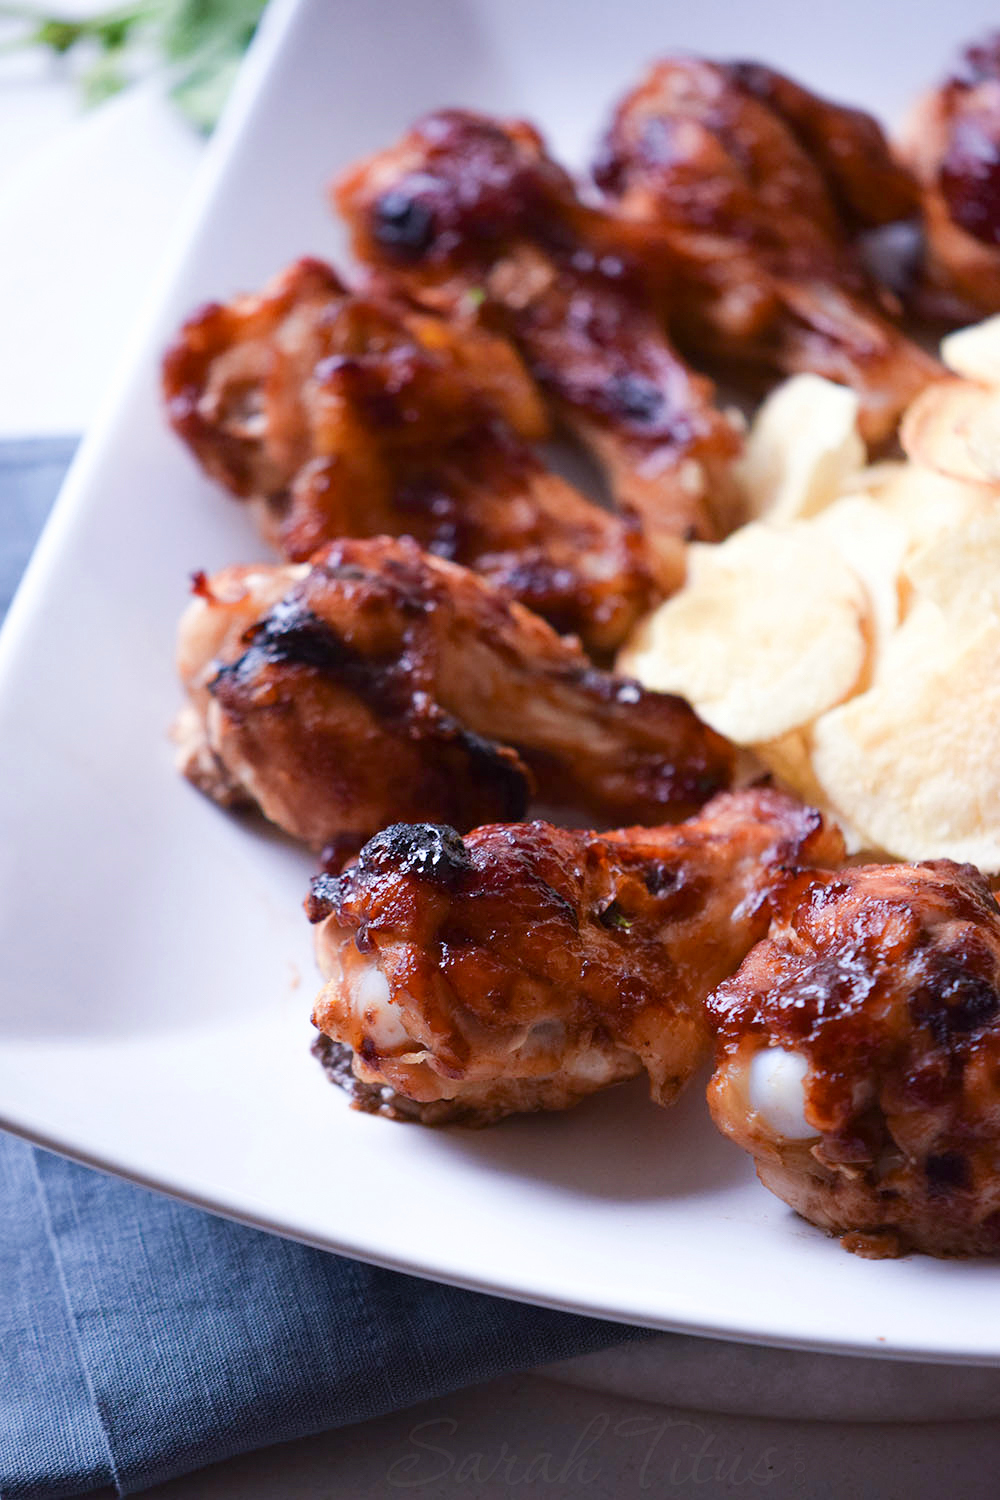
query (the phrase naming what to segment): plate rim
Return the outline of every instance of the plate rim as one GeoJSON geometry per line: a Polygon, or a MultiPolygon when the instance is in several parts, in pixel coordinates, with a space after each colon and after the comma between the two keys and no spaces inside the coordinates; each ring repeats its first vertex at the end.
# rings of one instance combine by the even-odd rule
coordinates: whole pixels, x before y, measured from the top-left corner
{"type": "MultiPolygon", "coordinates": [[[[140,373],[146,372],[150,347],[157,339],[176,284],[191,252],[192,242],[208,211],[258,102],[262,86],[302,18],[322,4],[322,0],[271,0],[245,61],[221,123],[206,152],[171,240],[151,281],[150,292],[91,427],[83,439],[0,629],[0,686],[8,666],[18,659],[22,631],[29,625],[44,594],[66,525],[72,520],[113,445],[120,416],[140,373]]],[[[69,1159],[248,1226],[406,1274],[579,1315],[727,1342],[887,1360],[994,1367],[1000,1364],[1000,1344],[992,1355],[915,1346],[882,1345],[848,1337],[840,1341],[756,1332],[723,1322],[711,1323],[624,1312],[608,1306],[549,1296],[498,1277],[451,1274],[421,1260],[383,1254],[352,1242],[351,1237],[316,1236],[221,1197],[188,1191],[167,1172],[146,1173],[109,1152],[92,1153],[58,1132],[50,1132],[22,1116],[11,1116],[0,1104],[0,1128],[69,1159]]]]}

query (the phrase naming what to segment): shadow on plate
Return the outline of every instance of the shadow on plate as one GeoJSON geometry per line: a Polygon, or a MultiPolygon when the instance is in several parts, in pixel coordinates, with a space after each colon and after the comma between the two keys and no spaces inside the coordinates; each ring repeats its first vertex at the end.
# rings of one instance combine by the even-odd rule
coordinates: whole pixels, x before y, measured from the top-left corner
{"type": "Polygon", "coordinates": [[[514,1117],[482,1131],[453,1127],[434,1130],[433,1139],[439,1151],[474,1159],[481,1170],[536,1179],[572,1195],[631,1203],[695,1196],[744,1185],[755,1178],[749,1160],[720,1136],[711,1123],[704,1097],[704,1078],[697,1078],[674,1107],[664,1110],[651,1103],[645,1083],[639,1080],[605,1092],[564,1113],[545,1113],[514,1117]]]}

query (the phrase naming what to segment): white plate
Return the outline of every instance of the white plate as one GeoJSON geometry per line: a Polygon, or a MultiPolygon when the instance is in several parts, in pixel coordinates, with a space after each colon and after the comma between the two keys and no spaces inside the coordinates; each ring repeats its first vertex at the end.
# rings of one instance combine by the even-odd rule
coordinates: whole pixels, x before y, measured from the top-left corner
{"type": "Polygon", "coordinates": [[[274,1231],[445,1280],[618,1319],[762,1342],[985,1363],[1000,1362],[1000,1327],[985,1311],[1000,1292],[997,1264],[859,1261],[795,1217],[756,1184],[748,1161],[713,1132],[697,1088],[670,1114],[649,1106],[639,1088],[617,1091],[564,1116],[515,1120],[489,1132],[427,1131],[353,1113],[308,1054],[312,967],[309,931],[299,909],[311,864],[300,852],[227,818],[174,776],[164,729],[178,701],[171,666],[173,630],[189,571],[259,554],[243,512],[203,482],[160,418],[156,382],[159,349],[181,315],[202,299],[253,286],[296,254],[343,252],[321,190],[336,167],[396,136],[422,109],[457,102],[537,117],[561,152],[580,161],[610,102],[649,57],[677,45],[777,62],[819,87],[891,112],[949,63],[955,44],[989,24],[991,5],[972,0],[936,8],[855,1],[828,8],[706,0],[697,6],[570,0],[426,0],[421,4],[305,1],[273,6],[209,159],[175,268],[108,408],[74,469],[0,640],[0,952],[0,1123],[60,1150],[274,1231]]]}

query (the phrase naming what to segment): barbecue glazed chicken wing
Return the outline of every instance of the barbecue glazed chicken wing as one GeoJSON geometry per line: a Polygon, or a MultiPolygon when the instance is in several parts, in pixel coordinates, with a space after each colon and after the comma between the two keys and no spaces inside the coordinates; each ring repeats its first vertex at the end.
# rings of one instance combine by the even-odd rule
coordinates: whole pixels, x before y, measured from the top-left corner
{"type": "Polygon", "coordinates": [[[956,74],[918,104],[909,121],[902,147],[921,185],[926,252],[924,283],[918,298],[928,312],[960,323],[1000,310],[1000,32],[966,49],[956,74]]]}
{"type": "Polygon", "coordinates": [[[662,61],[618,106],[595,168],[595,177],[617,209],[630,245],[642,260],[681,346],[728,369],[770,379],[807,370],[854,388],[860,397],[862,434],[872,442],[889,437],[903,408],[941,368],[893,326],[894,304],[865,277],[857,251],[858,232],[913,215],[917,207],[917,188],[907,172],[892,161],[884,136],[872,117],[821,100],[779,74],[755,64],[723,64],[685,58],[662,61]]]}
{"type": "Polygon", "coordinates": [[[775,899],[776,916],[769,934],[708,1001],[718,1031],[718,1066],[708,1092],[718,1127],[754,1156],[760,1180],[811,1222],[846,1236],[847,1247],[872,1256],[913,1248],[933,1254],[996,1254],[1000,1248],[1000,914],[984,878],[972,867],[939,861],[915,866],[864,867],[797,879],[775,899]]]}
{"type": "Polygon", "coordinates": [[[394,818],[448,809],[458,826],[470,826],[486,816],[509,817],[522,814],[534,785],[531,773],[513,749],[477,736],[447,713],[433,694],[434,683],[421,654],[421,602],[408,596],[404,569],[409,550],[400,542],[404,576],[400,580],[376,542],[333,545],[313,565],[230,567],[208,579],[200,578],[180,626],[179,669],[190,699],[174,726],[179,768],[197,787],[225,807],[258,810],[284,830],[332,859],[357,850],[371,832],[394,818]]]}
{"type": "Polygon", "coordinates": [[[515,1111],[564,1108],[602,1088],[646,1071],[655,1100],[669,1104],[705,1058],[710,1036],[703,1012],[703,998],[767,929],[767,896],[787,865],[840,859],[843,844],[817,813],[779,792],[758,788],[715,798],[697,817],[676,827],[630,828],[604,834],[562,829],[543,822],[484,826],[461,838],[453,829],[425,824],[391,826],[369,843],[342,876],[319,876],[306,909],[317,926],[317,953],[326,982],[313,1016],[323,1036],[316,1051],[346,1081],[348,1048],[359,1107],[431,1123],[457,1119],[483,1125],[515,1111]]]}
{"type": "Polygon", "coordinates": [[[232,568],[201,582],[181,624],[180,672],[191,699],[178,727],[182,768],[198,786],[227,803],[250,801],[290,834],[317,848],[354,839],[354,849],[386,823],[431,818],[461,827],[522,816],[534,786],[550,801],[578,806],[592,818],[659,821],[688,814],[731,780],[732,752],[682,701],[594,669],[577,644],[464,568],[422,552],[410,538],[334,542],[301,566],[232,568]]]}
{"type": "Polygon", "coordinates": [[[509,342],[470,324],[460,328],[389,297],[353,295],[322,262],[303,260],[289,268],[261,293],[206,307],[186,324],[164,361],[164,386],[170,420],[209,474],[235,494],[250,498],[266,537],[291,561],[304,561],[323,544],[342,536],[409,534],[437,554],[472,567],[562,629],[576,633],[595,651],[612,651],[657,596],[638,526],[598,507],[540,462],[527,442],[545,435],[546,416],[534,387],[509,342]]]}
{"type": "Polygon", "coordinates": [[[712,384],[689,369],[673,349],[617,252],[612,252],[603,216],[581,203],[567,174],[548,156],[539,134],[525,122],[501,122],[465,111],[445,111],[422,119],[400,143],[351,169],[335,188],[335,202],[351,227],[356,253],[428,305],[493,320],[514,340],[559,418],[593,452],[622,511],[638,515],[658,554],[660,581],[671,589],[683,578],[682,538],[711,538],[735,523],[729,464],[739,444],[734,428],[712,404],[712,384]]]}

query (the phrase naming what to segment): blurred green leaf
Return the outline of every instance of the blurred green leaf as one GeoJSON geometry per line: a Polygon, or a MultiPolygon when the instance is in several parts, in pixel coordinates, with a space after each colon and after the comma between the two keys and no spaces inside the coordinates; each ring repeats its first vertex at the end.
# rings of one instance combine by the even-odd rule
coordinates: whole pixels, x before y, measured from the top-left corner
{"type": "Polygon", "coordinates": [[[170,95],[195,128],[207,132],[214,126],[265,6],[265,0],[137,0],[134,4],[115,6],[83,19],[40,13],[22,5],[0,4],[0,19],[17,19],[27,28],[18,43],[25,48],[42,47],[62,57],[78,50],[87,61],[79,76],[86,103],[97,104],[159,63],[172,79],[170,95]]]}
{"type": "Polygon", "coordinates": [[[33,39],[38,44],[49,48],[59,54],[65,53],[80,39],[81,26],[49,19],[40,25],[33,39]]]}
{"type": "Polygon", "coordinates": [[[244,51],[253,35],[263,9],[262,0],[163,0],[162,43],[165,54],[174,61],[182,61],[194,57],[203,50],[224,45],[244,51]]]}
{"type": "Polygon", "coordinates": [[[241,50],[225,59],[194,67],[172,87],[171,96],[178,107],[196,129],[206,134],[212,130],[225,103],[242,59],[241,50]]]}
{"type": "Polygon", "coordinates": [[[82,74],[81,85],[84,99],[87,104],[93,106],[120,92],[129,81],[123,72],[117,53],[120,49],[111,49],[102,53],[82,74]]]}

